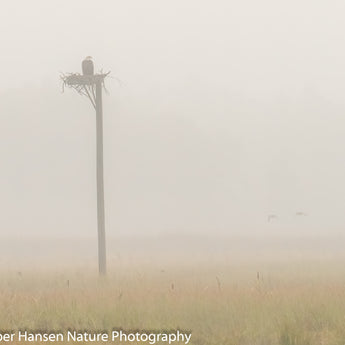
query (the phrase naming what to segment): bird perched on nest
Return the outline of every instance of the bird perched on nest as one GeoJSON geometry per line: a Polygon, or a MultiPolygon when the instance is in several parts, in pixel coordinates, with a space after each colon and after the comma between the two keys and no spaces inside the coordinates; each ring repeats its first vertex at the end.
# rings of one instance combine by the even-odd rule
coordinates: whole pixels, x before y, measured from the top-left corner
{"type": "Polygon", "coordinates": [[[94,65],[91,56],[87,56],[82,62],[82,71],[83,75],[93,75],[94,73],[94,65]]]}

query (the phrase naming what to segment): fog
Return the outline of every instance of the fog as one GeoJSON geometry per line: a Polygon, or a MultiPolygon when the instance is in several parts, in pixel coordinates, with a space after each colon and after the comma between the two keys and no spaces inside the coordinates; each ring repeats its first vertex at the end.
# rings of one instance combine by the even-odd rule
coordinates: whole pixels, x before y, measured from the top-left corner
{"type": "Polygon", "coordinates": [[[1,160],[0,181],[1,236],[96,237],[95,113],[88,100],[69,88],[62,92],[60,73],[81,72],[80,62],[89,54],[94,58],[96,70],[111,71],[111,78],[107,78],[104,98],[104,148],[106,231],[109,237],[121,235],[131,236],[184,234],[222,237],[243,234],[256,237],[270,234],[276,236],[341,235],[344,230],[345,182],[345,105],[344,90],[345,72],[344,1],[338,1],[206,1],[186,0],[78,1],[15,1],[3,3],[0,18],[1,65],[0,92],[0,156],[1,160]],[[274,214],[278,217],[268,222],[268,214],[274,214]],[[297,216],[295,212],[304,212],[308,216],[297,216]]]}

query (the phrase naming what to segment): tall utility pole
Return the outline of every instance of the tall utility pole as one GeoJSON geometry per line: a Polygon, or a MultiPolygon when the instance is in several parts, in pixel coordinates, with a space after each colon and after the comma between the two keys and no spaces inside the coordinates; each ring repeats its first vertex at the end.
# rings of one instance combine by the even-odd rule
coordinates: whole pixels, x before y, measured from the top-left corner
{"type": "Polygon", "coordinates": [[[104,74],[85,75],[75,74],[62,75],[63,85],[75,89],[80,94],[88,97],[96,111],[96,167],[97,189],[97,213],[98,235],[98,255],[99,275],[106,275],[106,248],[105,225],[104,193],[103,159],[103,121],[102,98],[102,90],[105,78],[109,73],[104,74]]]}
{"type": "Polygon", "coordinates": [[[105,223],[104,196],[104,185],[103,162],[103,121],[102,98],[102,82],[98,80],[96,83],[96,97],[95,101],[96,105],[96,144],[97,184],[97,208],[98,230],[98,246],[99,268],[99,273],[105,276],[106,272],[106,256],[105,223]]]}

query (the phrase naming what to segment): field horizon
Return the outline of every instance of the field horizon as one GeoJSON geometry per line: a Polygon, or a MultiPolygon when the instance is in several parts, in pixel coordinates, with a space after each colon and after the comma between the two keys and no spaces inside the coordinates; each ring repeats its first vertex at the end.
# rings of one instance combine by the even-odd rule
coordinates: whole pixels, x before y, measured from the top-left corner
{"type": "Polygon", "coordinates": [[[0,267],[0,304],[1,308],[0,321],[3,330],[46,330],[52,332],[69,330],[110,331],[115,328],[127,330],[189,330],[193,333],[189,344],[264,345],[340,345],[345,342],[343,323],[345,319],[345,257],[341,251],[342,243],[338,237],[320,238],[265,238],[260,241],[249,241],[243,236],[228,238],[229,242],[217,239],[203,238],[198,236],[189,241],[176,237],[167,242],[167,237],[159,238],[146,237],[109,239],[108,246],[108,275],[103,279],[98,278],[96,251],[91,249],[94,241],[85,239],[66,243],[41,239],[40,243],[23,239],[15,243],[1,242],[2,249],[6,248],[0,267]],[[115,254],[109,249],[118,246],[115,254]],[[22,248],[21,254],[12,251],[22,248]]]}

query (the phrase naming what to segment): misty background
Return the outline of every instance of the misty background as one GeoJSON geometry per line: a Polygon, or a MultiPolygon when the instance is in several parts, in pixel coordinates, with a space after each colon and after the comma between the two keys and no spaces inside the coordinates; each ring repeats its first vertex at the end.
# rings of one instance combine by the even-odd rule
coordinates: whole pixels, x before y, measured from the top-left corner
{"type": "Polygon", "coordinates": [[[160,0],[104,1],[36,1],[3,2],[0,17],[1,66],[0,91],[0,160],[0,181],[1,237],[96,237],[95,114],[89,101],[67,88],[63,94],[59,72],[81,72],[81,62],[88,54],[93,57],[96,70],[110,71],[113,77],[105,80],[109,94],[104,94],[104,149],[106,228],[107,236],[124,235],[134,236],[183,234],[216,236],[309,235],[343,234],[345,197],[345,43],[343,14],[345,5],[344,1],[201,1],[191,0],[164,1],[160,0]],[[275,214],[279,217],[268,223],[267,214],[275,214]],[[296,216],[297,211],[304,211],[308,216],[296,216]]]}

